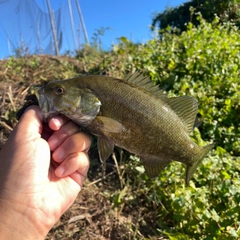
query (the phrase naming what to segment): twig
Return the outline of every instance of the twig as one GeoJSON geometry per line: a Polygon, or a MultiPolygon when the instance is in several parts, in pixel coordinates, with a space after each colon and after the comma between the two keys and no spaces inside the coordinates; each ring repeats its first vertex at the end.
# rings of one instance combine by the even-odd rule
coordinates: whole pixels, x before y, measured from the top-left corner
{"type": "Polygon", "coordinates": [[[7,129],[11,131],[14,129],[8,125],[4,122],[1,122],[0,120],[0,124],[7,129]]]}
{"type": "Polygon", "coordinates": [[[88,184],[87,187],[88,187],[103,180],[107,178],[109,176],[115,173],[114,171],[112,172],[111,172],[108,174],[104,176],[103,177],[96,180],[88,184]]]}
{"type": "Polygon", "coordinates": [[[3,75],[5,75],[6,74],[9,68],[8,67],[4,70],[3,75]]]}
{"type": "Polygon", "coordinates": [[[86,218],[91,218],[91,215],[88,213],[84,214],[83,214],[76,216],[72,217],[68,220],[68,224],[81,220],[86,219],[84,218],[88,219],[86,218]]]}
{"type": "Polygon", "coordinates": [[[120,170],[116,157],[115,153],[113,153],[112,156],[113,159],[117,170],[120,182],[120,185],[122,189],[123,187],[123,180],[120,170]]]}
{"type": "Polygon", "coordinates": [[[5,103],[6,93],[6,89],[4,89],[2,100],[2,102],[0,106],[1,109],[3,107],[5,103]]]}
{"type": "Polygon", "coordinates": [[[25,95],[26,92],[30,89],[32,85],[28,86],[27,88],[21,92],[21,95],[25,95]]]}
{"type": "Polygon", "coordinates": [[[7,93],[9,97],[9,99],[13,108],[14,111],[16,111],[15,104],[14,104],[12,96],[13,96],[11,84],[9,87],[9,92],[7,93]]]}

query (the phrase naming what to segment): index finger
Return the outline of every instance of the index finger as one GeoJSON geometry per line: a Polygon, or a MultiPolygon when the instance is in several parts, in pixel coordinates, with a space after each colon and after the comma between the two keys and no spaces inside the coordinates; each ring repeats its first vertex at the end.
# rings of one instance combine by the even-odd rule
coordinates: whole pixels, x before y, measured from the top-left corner
{"type": "Polygon", "coordinates": [[[51,151],[55,151],[55,149],[61,145],[66,139],[72,135],[73,135],[78,132],[79,132],[80,128],[74,123],[72,121],[68,121],[68,122],[62,125],[59,129],[60,130],[55,131],[52,135],[48,140],[48,141],[51,151]]]}

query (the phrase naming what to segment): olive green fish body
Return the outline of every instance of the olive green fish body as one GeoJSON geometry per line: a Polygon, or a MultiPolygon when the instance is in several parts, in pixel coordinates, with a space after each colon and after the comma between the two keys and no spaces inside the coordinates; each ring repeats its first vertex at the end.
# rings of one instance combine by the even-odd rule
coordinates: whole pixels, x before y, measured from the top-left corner
{"type": "MultiPolygon", "coordinates": [[[[156,176],[165,166],[173,160],[186,164],[187,168],[186,181],[189,181],[199,163],[210,150],[213,145],[209,145],[203,148],[194,143],[189,136],[195,120],[197,112],[197,102],[194,98],[186,96],[174,98],[169,98],[146,78],[137,73],[123,80],[115,78],[103,76],[88,76],[49,83],[44,88],[45,95],[40,92],[39,99],[44,98],[48,98],[48,102],[52,102],[51,112],[57,111],[64,114],[93,134],[98,135],[98,146],[100,158],[103,162],[109,157],[113,150],[114,145],[118,146],[131,152],[138,155],[141,159],[148,175],[152,177],[156,176]],[[74,88],[73,94],[68,93],[69,88],[74,88]],[[57,95],[56,91],[62,92],[58,89],[63,89],[64,93],[57,95]],[[68,104],[66,104],[64,99],[65,97],[68,104]],[[55,94],[50,92],[55,90],[55,94]],[[83,92],[88,93],[83,96],[83,92]]],[[[40,106],[44,112],[44,106],[40,104],[40,106]]]]}

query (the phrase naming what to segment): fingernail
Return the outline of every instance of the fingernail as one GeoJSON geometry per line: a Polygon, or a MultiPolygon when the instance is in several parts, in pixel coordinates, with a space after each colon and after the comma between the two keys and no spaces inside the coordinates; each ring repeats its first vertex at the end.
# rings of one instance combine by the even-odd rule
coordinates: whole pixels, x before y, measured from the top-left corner
{"type": "Polygon", "coordinates": [[[65,167],[61,166],[59,166],[55,171],[56,175],[60,177],[61,175],[62,177],[65,171],[65,167]]]}
{"type": "Polygon", "coordinates": [[[57,129],[59,129],[61,127],[62,123],[61,122],[60,123],[61,119],[54,119],[54,123],[55,123],[57,129]]]}
{"type": "Polygon", "coordinates": [[[64,150],[60,148],[58,149],[54,152],[54,159],[59,162],[64,160],[65,154],[64,150]]]}

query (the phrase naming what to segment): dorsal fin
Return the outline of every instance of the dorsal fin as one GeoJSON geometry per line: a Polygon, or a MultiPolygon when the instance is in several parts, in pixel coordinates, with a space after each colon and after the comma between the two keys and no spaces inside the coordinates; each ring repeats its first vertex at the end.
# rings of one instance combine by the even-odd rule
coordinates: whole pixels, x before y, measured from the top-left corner
{"type": "Polygon", "coordinates": [[[142,73],[136,72],[132,74],[131,73],[127,74],[127,75],[124,79],[125,81],[130,83],[143,89],[156,96],[157,97],[162,99],[163,100],[167,100],[167,96],[168,95],[164,94],[163,90],[159,89],[159,87],[158,85],[154,85],[153,81],[151,81],[149,77],[145,76],[142,73]]]}
{"type": "Polygon", "coordinates": [[[149,78],[138,72],[133,73],[135,74],[129,74],[125,77],[125,81],[126,81],[145,90],[159,98],[167,104],[178,116],[181,120],[185,126],[188,133],[192,132],[198,109],[198,103],[196,99],[190,96],[185,96],[169,98],[167,96],[162,90],[160,90],[158,85],[154,85],[152,81],[149,78]]]}
{"type": "Polygon", "coordinates": [[[182,96],[180,97],[168,98],[166,102],[171,108],[178,116],[184,124],[188,133],[192,132],[196,118],[196,117],[198,110],[198,103],[196,99],[190,96],[182,96]]]}

